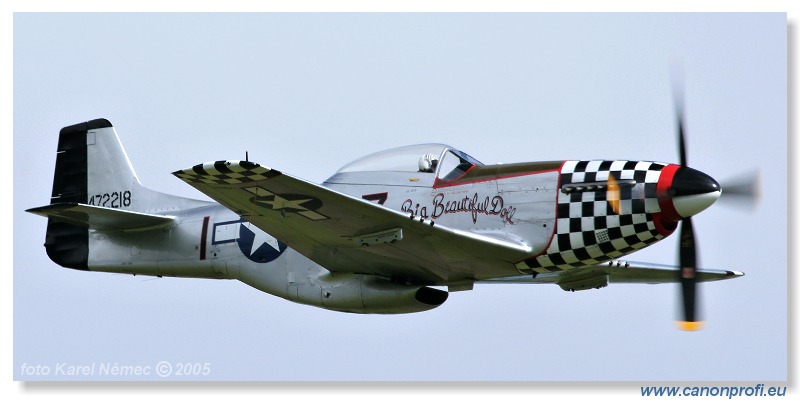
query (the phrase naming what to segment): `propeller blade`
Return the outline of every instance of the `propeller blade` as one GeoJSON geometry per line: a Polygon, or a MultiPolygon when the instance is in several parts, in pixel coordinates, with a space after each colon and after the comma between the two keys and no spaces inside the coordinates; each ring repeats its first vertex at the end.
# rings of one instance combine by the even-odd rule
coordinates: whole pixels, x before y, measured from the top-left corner
{"type": "Polygon", "coordinates": [[[754,209],[760,198],[760,175],[759,171],[754,171],[725,181],[722,186],[722,194],[720,200],[735,207],[740,207],[750,209],[754,209]]]}
{"type": "Polygon", "coordinates": [[[678,137],[679,157],[679,161],[681,166],[687,166],[687,156],[685,142],[685,135],[684,128],[683,113],[679,109],[676,116],[678,129],[678,137]]]}
{"type": "Polygon", "coordinates": [[[672,88],[673,100],[675,107],[678,141],[679,161],[681,166],[687,166],[687,157],[685,141],[685,130],[683,83],[682,70],[682,66],[676,64],[672,66],[672,88]]]}
{"type": "MultiPolygon", "coordinates": [[[[682,318],[676,322],[680,330],[693,331],[702,329],[702,323],[697,315],[698,297],[698,290],[696,278],[697,254],[695,237],[691,217],[687,217],[681,221],[680,230],[679,255],[682,313],[682,318]]],[[[682,66],[674,65],[672,71],[672,89],[675,108],[677,129],[679,160],[681,166],[686,167],[688,163],[687,156],[684,104],[682,66]]]]}
{"type": "Polygon", "coordinates": [[[701,329],[702,324],[697,313],[698,309],[697,284],[696,277],[697,255],[695,237],[691,218],[686,218],[682,221],[680,230],[679,261],[681,269],[680,274],[682,308],[682,320],[678,320],[678,327],[682,330],[692,331],[701,329]]]}

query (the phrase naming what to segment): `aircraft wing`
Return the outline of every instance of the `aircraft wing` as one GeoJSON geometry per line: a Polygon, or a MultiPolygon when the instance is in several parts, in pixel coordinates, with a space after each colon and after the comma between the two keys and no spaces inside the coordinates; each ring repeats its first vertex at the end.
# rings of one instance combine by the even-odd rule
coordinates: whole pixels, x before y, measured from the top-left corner
{"type": "MultiPolygon", "coordinates": [[[[479,282],[487,284],[496,283],[543,284],[557,284],[568,290],[572,286],[583,283],[596,285],[601,284],[603,279],[610,283],[639,283],[650,284],[673,283],[679,282],[680,267],[675,266],[636,262],[625,262],[619,261],[563,272],[557,272],[534,275],[521,275],[484,280],[479,282]]],[[[705,282],[723,280],[744,276],[742,272],[727,270],[697,269],[697,282],[705,282]]]]}
{"type": "Polygon", "coordinates": [[[498,270],[509,276],[518,274],[514,264],[530,256],[531,248],[527,245],[487,234],[482,234],[445,227],[428,220],[411,217],[403,213],[246,161],[217,161],[174,172],[173,174],[307,257],[333,272],[348,272],[374,274],[430,284],[456,284],[462,281],[471,285],[472,280],[497,276],[498,270]]]}

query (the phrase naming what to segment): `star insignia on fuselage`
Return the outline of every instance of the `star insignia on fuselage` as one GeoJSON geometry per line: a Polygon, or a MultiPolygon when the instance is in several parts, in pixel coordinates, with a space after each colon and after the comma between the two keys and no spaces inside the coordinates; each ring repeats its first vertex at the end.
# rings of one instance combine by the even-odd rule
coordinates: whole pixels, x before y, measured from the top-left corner
{"type": "Polygon", "coordinates": [[[270,235],[247,222],[242,222],[240,225],[237,243],[243,255],[249,259],[257,263],[266,263],[276,259],[286,250],[287,246],[270,235]]]}

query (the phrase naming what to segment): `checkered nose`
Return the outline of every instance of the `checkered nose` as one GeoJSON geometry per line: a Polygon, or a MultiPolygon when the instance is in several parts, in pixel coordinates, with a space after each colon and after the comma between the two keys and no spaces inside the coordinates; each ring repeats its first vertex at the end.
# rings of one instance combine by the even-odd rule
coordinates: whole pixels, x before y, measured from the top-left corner
{"type": "Polygon", "coordinates": [[[673,177],[668,192],[675,210],[680,217],[685,218],[695,215],[709,207],[720,197],[721,193],[720,185],[711,177],[697,170],[685,166],[677,169],[673,177]]]}

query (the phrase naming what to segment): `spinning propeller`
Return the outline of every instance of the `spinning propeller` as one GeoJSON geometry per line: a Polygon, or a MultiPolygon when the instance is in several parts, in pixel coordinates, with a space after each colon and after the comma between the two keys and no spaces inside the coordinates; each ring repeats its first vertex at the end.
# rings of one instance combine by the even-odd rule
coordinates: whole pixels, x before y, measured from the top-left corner
{"type": "MultiPolygon", "coordinates": [[[[692,331],[702,329],[702,324],[697,314],[697,286],[696,275],[697,257],[696,244],[691,215],[681,221],[680,227],[679,256],[682,308],[682,319],[677,322],[678,327],[682,330],[692,331]]],[[[682,96],[676,95],[676,108],[678,132],[678,143],[680,163],[682,168],[687,168],[687,161],[682,96]]],[[[711,179],[714,183],[709,185],[709,191],[716,187],[718,198],[719,192],[719,185],[711,179]]]]}
{"type": "MultiPolygon", "coordinates": [[[[698,213],[713,204],[722,195],[720,186],[713,178],[687,166],[686,142],[683,98],[680,86],[673,85],[673,93],[675,98],[680,166],[675,173],[669,195],[680,220],[679,245],[680,284],[682,307],[681,317],[676,323],[681,330],[693,331],[701,329],[703,324],[698,315],[697,258],[697,248],[691,216],[698,213]]],[[[758,172],[739,178],[725,188],[726,197],[720,199],[727,202],[734,202],[741,206],[753,206],[758,198],[758,172]]]]}

